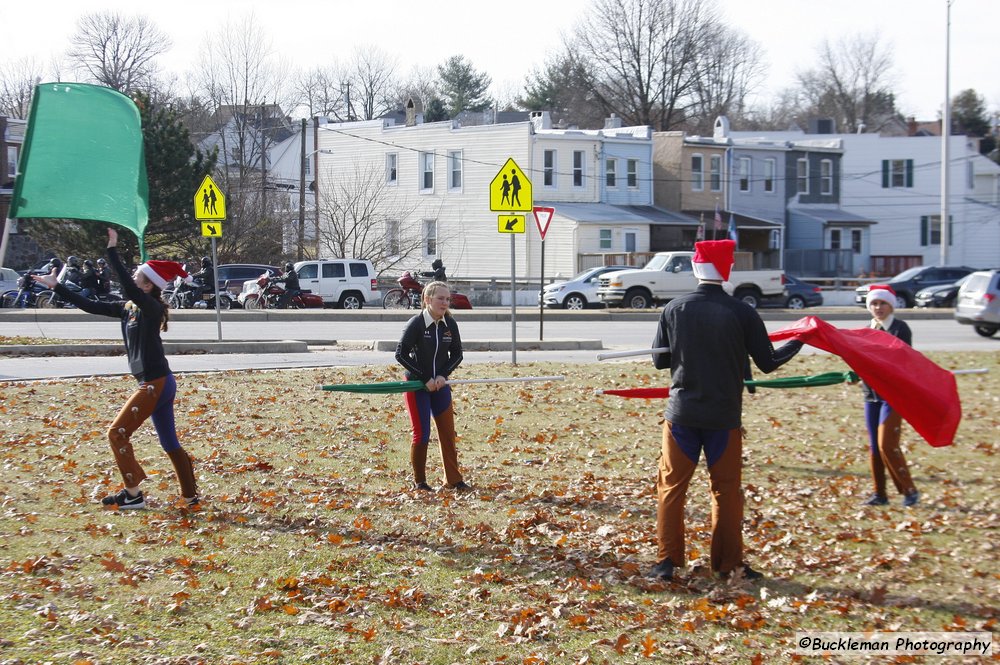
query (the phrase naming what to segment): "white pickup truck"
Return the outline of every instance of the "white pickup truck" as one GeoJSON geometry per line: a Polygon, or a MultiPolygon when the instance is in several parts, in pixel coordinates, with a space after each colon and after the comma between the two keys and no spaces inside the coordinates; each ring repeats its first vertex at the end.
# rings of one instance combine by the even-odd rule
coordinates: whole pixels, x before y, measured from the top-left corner
{"type": "MultiPolygon", "coordinates": [[[[692,291],[698,284],[692,270],[693,251],[677,251],[656,253],[643,268],[607,273],[601,276],[597,295],[607,307],[626,307],[640,309],[663,303],[692,291]]],[[[781,295],[784,290],[782,270],[762,270],[742,271],[733,269],[729,281],[724,283],[725,290],[755,308],[765,299],[781,295]]]]}

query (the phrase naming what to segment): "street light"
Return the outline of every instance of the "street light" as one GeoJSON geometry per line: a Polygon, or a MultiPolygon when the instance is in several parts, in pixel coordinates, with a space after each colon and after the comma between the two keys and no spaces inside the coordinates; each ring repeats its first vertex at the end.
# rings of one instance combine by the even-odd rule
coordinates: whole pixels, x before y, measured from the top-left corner
{"type": "MultiPolygon", "coordinates": [[[[301,121],[300,158],[299,199],[299,215],[297,233],[297,261],[304,260],[305,224],[305,174],[308,158],[318,153],[333,154],[330,150],[317,149],[306,153],[306,141],[307,121],[304,117],[301,121]]],[[[317,211],[316,234],[317,258],[319,258],[319,222],[317,211]]],[[[318,212],[318,186],[316,196],[316,203],[318,212]]]]}

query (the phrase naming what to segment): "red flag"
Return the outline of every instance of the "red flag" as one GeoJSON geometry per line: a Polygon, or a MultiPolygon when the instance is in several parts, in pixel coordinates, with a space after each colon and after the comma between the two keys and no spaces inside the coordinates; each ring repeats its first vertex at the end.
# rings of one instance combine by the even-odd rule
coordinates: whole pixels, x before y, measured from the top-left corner
{"type": "Polygon", "coordinates": [[[889,333],[869,328],[848,330],[837,328],[814,316],[807,316],[792,324],[770,334],[772,342],[793,338],[839,356],[932,446],[939,447],[951,445],[961,417],[961,406],[954,375],[931,361],[922,354],[889,333]]]}
{"type": "Polygon", "coordinates": [[[669,395],[669,387],[643,387],[641,388],[619,389],[610,389],[602,390],[600,394],[617,396],[627,398],[650,399],[666,399],[669,395]]]}

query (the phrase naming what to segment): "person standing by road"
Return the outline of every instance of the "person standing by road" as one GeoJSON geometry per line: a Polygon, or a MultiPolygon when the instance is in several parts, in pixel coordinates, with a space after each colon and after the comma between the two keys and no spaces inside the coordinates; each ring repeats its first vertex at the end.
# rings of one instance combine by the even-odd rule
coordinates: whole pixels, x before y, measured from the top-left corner
{"type": "Polygon", "coordinates": [[[415,489],[428,491],[432,489],[426,481],[426,461],[430,430],[430,420],[433,415],[437,430],[445,477],[445,487],[461,491],[470,489],[463,479],[458,463],[453,405],[450,386],[446,383],[447,379],[463,360],[462,344],[458,326],[449,311],[450,291],[446,283],[434,281],[424,287],[422,294],[423,310],[409,320],[399,341],[395,355],[396,361],[405,369],[408,380],[420,380],[427,389],[405,393],[406,404],[412,427],[412,439],[410,453],[415,489]]]}
{"type": "Polygon", "coordinates": [[[161,297],[163,288],[177,276],[188,277],[180,264],[170,261],[149,261],[139,266],[131,277],[117,252],[117,230],[108,228],[108,259],[128,300],[123,304],[91,301],[57,283],[55,272],[34,278],[86,312],[120,319],[131,374],[139,381],[139,386],[123,406],[109,427],[107,435],[125,486],[122,490],[102,499],[102,505],[124,510],[145,508],[145,503],[140,484],[147,476],[135,456],[130,437],[146,419],[152,418],[161,445],[174,467],[186,507],[195,507],[199,502],[192,459],[177,439],[174,416],[175,380],[164,354],[160,333],[167,330],[169,311],[161,297]]]}
{"type": "MultiPolygon", "coordinates": [[[[870,466],[873,483],[873,493],[863,505],[878,506],[888,504],[885,475],[887,470],[897,490],[903,495],[903,505],[909,507],[917,504],[920,496],[911,478],[906,460],[899,445],[902,422],[901,415],[869,386],[862,381],[861,385],[865,402],[865,420],[869,438],[870,466]]],[[[890,285],[874,284],[869,287],[866,300],[867,307],[873,317],[870,327],[894,336],[912,347],[912,332],[905,322],[894,316],[894,304],[897,300],[895,292],[890,285]]]]}
{"type": "Polygon", "coordinates": [[[657,524],[658,562],[648,576],[666,580],[673,579],[674,569],[684,565],[686,555],[684,514],[687,489],[703,449],[710,478],[712,509],[711,570],[726,579],[740,569],[747,580],[763,577],[743,560],[742,522],[744,507],[741,483],[742,461],[742,395],[745,379],[749,377],[749,358],[766,374],[773,371],[797,355],[803,344],[794,340],[775,350],[759,315],[752,307],[726,294],[721,284],[728,279],[734,262],[735,242],[726,240],[696,242],[692,266],[699,283],[695,291],[669,302],[662,312],[652,347],[669,349],[652,355],[656,369],[671,369],[671,383],[664,424],[657,482],[657,524]]]}

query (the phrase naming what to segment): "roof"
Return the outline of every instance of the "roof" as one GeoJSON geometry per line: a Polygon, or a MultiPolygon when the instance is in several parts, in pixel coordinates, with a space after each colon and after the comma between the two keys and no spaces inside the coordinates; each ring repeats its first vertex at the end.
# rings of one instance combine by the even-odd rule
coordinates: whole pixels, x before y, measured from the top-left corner
{"type": "Polygon", "coordinates": [[[623,225],[638,224],[679,225],[688,226],[697,224],[697,220],[681,213],[651,206],[622,206],[600,203],[536,202],[535,205],[553,207],[559,215],[581,224],[619,224],[623,225]]]}
{"type": "Polygon", "coordinates": [[[878,223],[867,217],[863,217],[838,208],[802,208],[790,207],[789,212],[822,221],[824,224],[832,226],[841,225],[849,225],[853,226],[862,225],[872,225],[878,223]]]}
{"type": "MultiPolygon", "coordinates": [[[[723,225],[728,228],[729,217],[732,216],[738,229],[752,229],[779,230],[783,228],[783,224],[780,222],[757,217],[733,211],[720,210],[719,213],[723,220],[723,225]]],[[[709,225],[713,223],[715,210],[690,210],[684,212],[699,220],[704,219],[706,224],[709,225]]]]}

